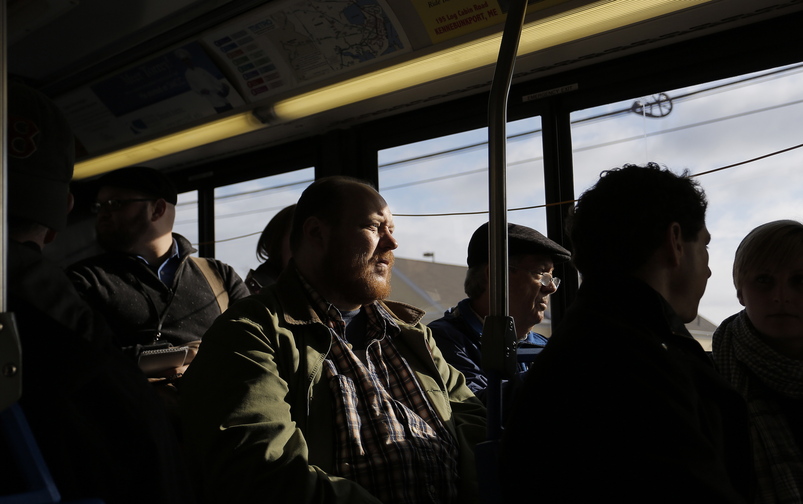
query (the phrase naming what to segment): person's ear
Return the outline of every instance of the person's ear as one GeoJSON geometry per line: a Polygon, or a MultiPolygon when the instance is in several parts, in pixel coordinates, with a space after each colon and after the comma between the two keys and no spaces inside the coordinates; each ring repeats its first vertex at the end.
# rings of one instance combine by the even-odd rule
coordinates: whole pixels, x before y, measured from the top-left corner
{"type": "Polygon", "coordinates": [[[43,239],[43,243],[46,245],[53,242],[55,239],[57,235],[57,231],[55,231],[49,228],[47,228],[45,235],[43,239]]]}
{"type": "Polygon", "coordinates": [[[164,199],[160,198],[155,201],[152,212],[151,217],[151,221],[154,222],[158,220],[165,215],[167,208],[167,203],[164,199]]]}
{"type": "Polygon", "coordinates": [[[744,301],[742,291],[741,289],[737,289],[736,295],[737,293],[737,298],[739,302],[742,306],[746,306],[744,301]]]}
{"type": "Polygon", "coordinates": [[[685,246],[682,234],[682,230],[680,224],[674,221],[667,229],[665,236],[665,241],[664,245],[665,249],[668,253],[669,262],[674,266],[678,266],[680,263],[684,252],[685,246]]]}
{"type": "Polygon", "coordinates": [[[74,197],[72,193],[68,192],[67,197],[68,195],[67,202],[67,212],[65,213],[69,214],[72,211],[74,207],[75,201],[74,197]]]}
{"type": "Polygon", "coordinates": [[[320,249],[324,249],[329,239],[330,231],[329,226],[319,218],[315,216],[310,216],[304,223],[302,228],[304,238],[316,248],[320,249]]]}

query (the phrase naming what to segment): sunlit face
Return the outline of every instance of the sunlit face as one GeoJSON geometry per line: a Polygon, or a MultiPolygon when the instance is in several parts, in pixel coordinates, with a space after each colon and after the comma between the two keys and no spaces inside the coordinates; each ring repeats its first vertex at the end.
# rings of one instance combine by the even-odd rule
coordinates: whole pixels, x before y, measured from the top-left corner
{"type": "Polygon", "coordinates": [[[803,346],[803,257],[788,264],[773,266],[748,271],[737,294],[740,302],[745,307],[748,318],[769,345],[785,353],[785,349],[803,346]]]}
{"type": "MultiPolygon", "coordinates": [[[[109,251],[129,252],[145,235],[150,227],[151,201],[130,201],[122,204],[120,208],[113,210],[101,207],[96,220],[96,230],[97,240],[102,247],[109,251]]],[[[106,202],[112,200],[127,200],[148,198],[142,194],[128,189],[104,186],[98,191],[97,202],[106,202]]]]}
{"type": "Polygon", "coordinates": [[[676,298],[674,309],[684,323],[691,322],[696,318],[700,301],[705,291],[708,279],[712,275],[709,266],[709,260],[708,245],[712,237],[704,225],[697,235],[695,241],[684,241],[684,253],[681,259],[681,273],[684,293],[676,298]]]}
{"type": "Polygon", "coordinates": [[[335,289],[343,299],[356,305],[363,305],[379,299],[385,299],[390,293],[391,272],[394,261],[393,250],[399,246],[393,236],[394,227],[392,215],[384,199],[372,189],[362,186],[358,186],[353,189],[354,193],[347,199],[348,205],[342,211],[339,223],[332,227],[323,260],[325,274],[329,279],[330,288],[335,289]]]}
{"type": "Polygon", "coordinates": [[[552,274],[554,265],[550,257],[542,255],[519,255],[510,259],[509,288],[509,312],[516,325],[516,329],[520,331],[525,329],[529,330],[535,325],[543,321],[549,300],[549,295],[556,290],[554,283],[545,288],[540,281],[541,274],[546,273],[552,274]]]}

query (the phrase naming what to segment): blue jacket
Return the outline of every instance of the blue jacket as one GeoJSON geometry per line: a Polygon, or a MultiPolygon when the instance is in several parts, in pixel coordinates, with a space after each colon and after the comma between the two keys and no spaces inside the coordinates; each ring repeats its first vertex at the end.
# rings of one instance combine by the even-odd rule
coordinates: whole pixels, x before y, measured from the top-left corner
{"type": "MultiPolygon", "coordinates": [[[[484,400],[484,392],[488,384],[488,379],[482,368],[481,336],[483,327],[483,323],[476,315],[470,306],[470,299],[466,298],[445,312],[443,317],[428,324],[439,347],[447,362],[463,373],[466,378],[467,385],[479,398],[484,400]]],[[[520,348],[525,347],[543,348],[549,340],[541,334],[529,332],[525,340],[520,343],[520,348]]],[[[522,375],[530,365],[523,363],[518,363],[518,370],[522,375]]]]}

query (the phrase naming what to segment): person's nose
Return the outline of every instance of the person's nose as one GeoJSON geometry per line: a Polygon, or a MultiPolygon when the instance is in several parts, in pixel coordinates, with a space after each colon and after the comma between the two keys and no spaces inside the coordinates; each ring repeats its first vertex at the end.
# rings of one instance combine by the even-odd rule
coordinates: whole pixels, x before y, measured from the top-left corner
{"type": "Polygon", "coordinates": [[[789,292],[787,291],[788,287],[784,282],[777,282],[773,289],[773,301],[781,303],[786,303],[790,301],[789,292]]]}
{"type": "Polygon", "coordinates": [[[392,235],[390,231],[386,231],[380,238],[380,247],[386,250],[394,250],[398,247],[398,243],[394,236],[392,235]]]}
{"type": "Polygon", "coordinates": [[[545,293],[545,295],[548,295],[553,293],[558,289],[555,285],[554,281],[552,281],[546,286],[541,285],[541,292],[545,293]]]}

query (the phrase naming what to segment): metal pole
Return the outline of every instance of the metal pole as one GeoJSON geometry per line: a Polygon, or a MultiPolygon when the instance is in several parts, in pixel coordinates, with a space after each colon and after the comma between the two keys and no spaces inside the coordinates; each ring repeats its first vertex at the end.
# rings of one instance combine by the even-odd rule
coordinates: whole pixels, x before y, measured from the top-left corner
{"type": "Polygon", "coordinates": [[[0,190],[0,239],[0,313],[5,313],[7,309],[7,259],[8,241],[7,222],[8,190],[7,129],[8,108],[7,103],[7,27],[6,2],[2,1],[0,5],[0,136],[2,143],[0,150],[0,190]]]}
{"type": "Polygon", "coordinates": [[[506,177],[506,136],[507,102],[521,33],[527,6],[527,0],[512,0],[508,12],[489,99],[489,257],[490,273],[489,278],[490,310],[483,329],[483,367],[488,375],[489,385],[486,391],[486,402],[488,409],[488,437],[493,440],[501,438],[502,420],[502,407],[501,386],[502,378],[510,376],[515,368],[515,330],[512,319],[508,315],[508,255],[506,177]]]}
{"type": "Polygon", "coordinates": [[[22,392],[22,367],[20,342],[13,315],[7,312],[7,253],[8,249],[7,202],[8,186],[7,133],[8,112],[7,101],[7,42],[6,1],[0,1],[0,415],[4,416],[8,413],[7,408],[18,400],[22,392]]]}
{"type": "Polygon", "coordinates": [[[506,165],[506,130],[508,97],[522,28],[527,4],[527,0],[513,0],[510,4],[489,99],[489,205],[490,215],[489,222],[490,244],[489,261],[492,273],[490,281],[490,314],[504,316],[508,315],[507,234],[506,165]]]}
{"type": "Polygon", "coordinates": [[[501,502],[501,484],[497,469],[497,461],[502,429],[502,379],[511,376],[515,369],[515,330],[513,320],[508,314],[508,255],[506,180],[506,135],[507,103],[519,41],[528,0],[512,0],[510,3],[489,99],[489,259],[490,271],[489,278],[490,312],[484,323],[482,335],[482,364],[488,378],[486,394],[488,441],[478,444],[475,451],[478,466],[480,498],[482,503],[493,504],[501,502]]]}

